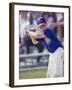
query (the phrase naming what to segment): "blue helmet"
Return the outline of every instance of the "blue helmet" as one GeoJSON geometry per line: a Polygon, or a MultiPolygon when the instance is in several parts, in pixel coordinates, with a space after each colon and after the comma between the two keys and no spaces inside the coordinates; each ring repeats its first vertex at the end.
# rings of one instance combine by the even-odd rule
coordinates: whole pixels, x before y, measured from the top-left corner
{"type": "Polygon", "coordinates": [[[46,24],[46,21],[44,17],[41,17],[37,19],[37,25],[39,26],[43,24],[46,24]]]}

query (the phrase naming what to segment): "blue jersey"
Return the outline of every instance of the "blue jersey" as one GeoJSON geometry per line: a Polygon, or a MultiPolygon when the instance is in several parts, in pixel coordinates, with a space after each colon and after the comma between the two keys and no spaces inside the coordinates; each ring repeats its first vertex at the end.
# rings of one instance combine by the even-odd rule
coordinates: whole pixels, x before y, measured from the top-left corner
{"type": "Polygon", "coordinates": [[[63,48],[63,46],[61,44],[61,43],[56,36],[54,32],[53,34],[53,31],[48,28],[45,30],[44,31],[44,35],[47,37],[44,38],[36,39],[37,41],[42,42],[43,42],[43,43],[46,47],[49,52],[51,53],[55,52],[55,51],[58,47],[62,47],[63,48]]]}

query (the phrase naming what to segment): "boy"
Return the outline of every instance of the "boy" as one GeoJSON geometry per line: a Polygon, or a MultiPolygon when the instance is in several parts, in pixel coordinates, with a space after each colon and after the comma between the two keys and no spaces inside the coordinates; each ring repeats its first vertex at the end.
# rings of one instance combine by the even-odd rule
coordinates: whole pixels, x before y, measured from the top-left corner
{"type": "Polygon", "coordinates": [[[35,45],[36,44],[39,42],[43,42],[43,43],[47,49],[48,51],[49,53],[50,51],[50,55],[48,67],[48,71],[47,76],[50,77],[63,77],[63,67],[64,65],[63,64],[64,60],[63,62],[64,58],[64,53],[63,46],[62,46],[60,41],[58,40],[56,36],[52,31],[52,30],[47,27],[47,25],[46,21],[44,17],[41,17],[37,19],[37,24],[39,29],[41,33],[42,34],[36,34],[33,36],[31,36],[32,41],[35,45]]]}

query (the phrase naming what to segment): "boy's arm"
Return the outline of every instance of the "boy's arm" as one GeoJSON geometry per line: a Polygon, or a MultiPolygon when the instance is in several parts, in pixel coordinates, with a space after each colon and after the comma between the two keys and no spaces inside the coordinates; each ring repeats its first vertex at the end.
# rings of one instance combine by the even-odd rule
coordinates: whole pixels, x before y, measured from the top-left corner
{"type": "Polygon", "coordinates": [[[36,38],[32,36],[31,39],[33,44],[38,44],[39,42],[35,39],[36,38]]]}

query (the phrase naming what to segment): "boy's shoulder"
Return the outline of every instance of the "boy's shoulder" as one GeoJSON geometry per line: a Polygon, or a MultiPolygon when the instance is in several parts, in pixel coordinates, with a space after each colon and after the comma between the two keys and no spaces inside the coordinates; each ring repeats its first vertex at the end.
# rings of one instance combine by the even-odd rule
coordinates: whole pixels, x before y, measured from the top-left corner
{"type": "Polygon", "coordinates": [[[46,31],[50,32],[48,31],[52,32],[52,29],[48,28],[47,28],[43,31],[47,32],[46,31]]]}
{"type": "Polygon", "coordinates": [[[50,33],[54,33],[53,32],[50,28],[46,28],[48,29],[44,30],[44,34],[50,33]]]}
{"type": "Polygon", "coordinates": [[[53,31],[52,29],[48,28],[44,31],[44,35],[54,40],[54,39],[57,40],[57,36],[56,35],[53,31]]]}

